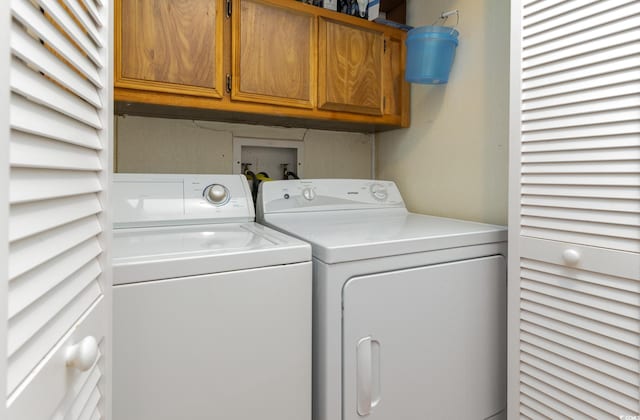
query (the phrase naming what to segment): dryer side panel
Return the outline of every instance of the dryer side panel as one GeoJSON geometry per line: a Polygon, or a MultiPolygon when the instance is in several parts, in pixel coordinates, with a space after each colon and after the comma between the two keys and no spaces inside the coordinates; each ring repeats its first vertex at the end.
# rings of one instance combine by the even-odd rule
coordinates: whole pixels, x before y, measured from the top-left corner
{"type": "Polygon", "coordinates": [[[503,409],[506,404],[506,265],[501,255],[352,278],[345,286],[343,294],[343,367],[343,420],[355,420],[367,416],[369,420],[397,418],[408,420],[422,420],[426,418],[488,418],[503,409]]]}

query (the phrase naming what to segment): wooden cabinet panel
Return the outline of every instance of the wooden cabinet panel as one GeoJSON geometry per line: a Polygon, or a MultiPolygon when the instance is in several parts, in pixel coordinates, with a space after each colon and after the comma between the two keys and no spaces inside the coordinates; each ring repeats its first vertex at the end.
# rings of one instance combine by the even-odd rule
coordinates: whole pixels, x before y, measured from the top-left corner
{"type": "Polygon", "coordinates": [[[315,91],[315,53],[316,45],[315,16],[297,5],[293,4],[286,7],[261,0],[236,0],[234,4],[233,27],[233,50],[232,54],[233,68],[232,99],[281,105],[310,108],[314,107],[315,91]]]}
{"type": "Polygon", "coordinates": [[[220,98],[223,93],[223,17],[222,0],[116,0],[116,68],[115,83],[117,87],[134,88],[220,98]]]}
{"type": "Polygon", "coordinates": [[[382,86],[383,76],[384,33],[362,27],[358,27],[342,22],[320,18],[319,25],[319,59],[318,97],[320,109],[353,112],[377,115],[383,115],[383,90],[382,86]]]}
{"type": "Polygon", "coordinates": [[[402,93],[404,74],[404,61],[402,57],[402,41],[395,39],[387,39],[384,53],[383,80],[383,94],[384,98],[383,103],[385,115],[397,115],[401,114],[402,108],[402,93]]]}

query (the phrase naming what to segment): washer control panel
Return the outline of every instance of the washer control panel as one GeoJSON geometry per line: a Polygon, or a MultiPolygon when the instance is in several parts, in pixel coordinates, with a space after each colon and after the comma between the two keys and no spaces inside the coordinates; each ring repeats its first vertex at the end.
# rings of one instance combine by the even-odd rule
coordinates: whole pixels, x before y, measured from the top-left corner
{"type": "Polygon", "coordinates": [[[248,183],[243,175],[180,175],[158,174],[114,174],[113,198],[114,208],[114,227],[123,227],[214,223],[222,223],[252,221],[254,217],[254,208],[248,183]]]}
{"type": "Polygon", "coordinates": [[[258,200],[258,207],[263,213],[317,211],[384,208],[405,207],[400,193],[396,185],[390,181],[341,179],[321,179],[317,180],[296,180],[274,181],[262,184],[258,200]]]}

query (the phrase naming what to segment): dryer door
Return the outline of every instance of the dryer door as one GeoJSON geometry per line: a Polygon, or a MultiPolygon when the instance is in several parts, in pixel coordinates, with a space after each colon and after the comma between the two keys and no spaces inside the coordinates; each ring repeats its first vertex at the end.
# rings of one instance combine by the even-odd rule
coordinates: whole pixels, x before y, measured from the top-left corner
{"type": "Polygon", "coordinates": [[[412,420],[461,418],[468,419],[485,419],[502,410],[506,404],[506,265],[503,256],[488,257],[352,278],[345,286],[343,294],[343,372],[344,394],[343,418],[347,420],[376,419],[382,420],[395,419],[412,420]]]}

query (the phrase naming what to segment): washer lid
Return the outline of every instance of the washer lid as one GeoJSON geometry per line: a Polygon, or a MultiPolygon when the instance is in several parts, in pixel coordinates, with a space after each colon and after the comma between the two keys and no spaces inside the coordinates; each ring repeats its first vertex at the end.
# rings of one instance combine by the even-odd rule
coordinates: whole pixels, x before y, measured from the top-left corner
{"type": "Polygon", "coordinates": [[[314,257],[328,263],[334,263],[405,254],[507,241],[507,227],[410,213],[403,209],[386,209],[381,210],[329,211],[325,212],[274,214],[265,215],[264,220],[265,224],[311,243],[314,257]]]}
{"type": "Polygon", "coordinates": [[[113,245],[113,258],[114,284],[120,284],[232,271],[308,261],[312,258],[310,245],[255,223],[242,224],[223,224],[121,229],[114,230],[113,245]]]}

